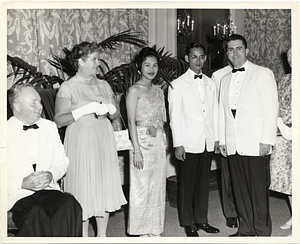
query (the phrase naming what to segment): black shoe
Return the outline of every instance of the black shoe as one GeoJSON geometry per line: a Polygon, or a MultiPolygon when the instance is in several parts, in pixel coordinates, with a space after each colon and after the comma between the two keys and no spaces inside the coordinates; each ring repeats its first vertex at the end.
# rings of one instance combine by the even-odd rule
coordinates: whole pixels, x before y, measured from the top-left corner
{"type": "Polygon", "coordinates": [[[186,235],[188,236],[186,237],[197,237],[199,236],[197,232],[197,230],[193,224],[192,226],[188,226],[184,227],[186,235]]]}
{"type": "Polygon", "coordinates": [[[237,228],[238,226],[237,222],[237,218],[235,218],[231,217],[233,218],[228,218],[226,219],[226,223],[227,227],[232,228],[237,228]]]}
{"type": "Polygon", "coordinates": [[[249,236],[241,233],[239,233],[237,231],[237,233],[229,235],[229,237],[242,237],[249,236]]]}
{"type": "Polygon", "coordinates": [[[201,230],[199,229],[203,230],[208,233],[218,233],[220,232],[219,229],[216,228],[211,226],[207,223],[203,223],[205,224],[195,224],[195,225],[197,229],[197,230],[201,230]]]}

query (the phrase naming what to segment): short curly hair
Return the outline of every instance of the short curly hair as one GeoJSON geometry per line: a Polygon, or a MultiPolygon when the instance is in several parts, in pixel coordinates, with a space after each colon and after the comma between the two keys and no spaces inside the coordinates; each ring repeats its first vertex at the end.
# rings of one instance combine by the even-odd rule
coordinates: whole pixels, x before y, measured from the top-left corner
{"type": "Polygon", "coordinates": [[[140,72],[142,65],[142,64],[146,59],[148,57],[155,57],[157,60],[158,65],[159,65],[159,61],[160,59],[158,54],[155,49],[148,47],[144,47],[144,48],[140,50],[139,54],[137,55],[136,60],[137,67],[140,72]]]}
{"type": "Polygon", "coordinates": [[[78,61],[80,58],[84,58],[88,56],[88,55],[97,51],[99,51],[99,47],[98,47],[97,43],[93,42],[82,42],[82,43],[74,45],[74,46],[72,49],[72,50],[67,58],[75,69],[77,71],[79,66],[78,65],[78,61]]]}

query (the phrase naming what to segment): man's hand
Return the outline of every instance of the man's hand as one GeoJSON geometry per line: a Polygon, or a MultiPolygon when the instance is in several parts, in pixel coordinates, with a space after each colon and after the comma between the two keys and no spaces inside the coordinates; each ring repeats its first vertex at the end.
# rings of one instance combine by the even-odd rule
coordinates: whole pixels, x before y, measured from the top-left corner
{"type": "Polygon", "coordinates": [[[185,152],[185,150],[183,146],[178,146],[180,147],[176,147],[175,150],[175,156],[177,159],[181,161],[185,161],[186,157],[185,152]]]}
{"type": "Polygon", "coordinates": [[[52,173],[48,171],[41,171],[37,172],[34,172],[29,175],[23,179],[22,186],[21,188],[24,189],[35,191],[37,191],[45,189],[51,182],[53,178],[52,173]]]}
{"type": "Polygon", "coordinates": [[[270,153],[271,145],[267,144],[260,143],[259,155],[262,157],[268,155],[270,153]]]}
{"type": "Polygon", "coordinates": [[[227,157],[227,150],[225,145],[219,145],[219,149],[221,154],[223,155],[221,156],[227,157]]]}

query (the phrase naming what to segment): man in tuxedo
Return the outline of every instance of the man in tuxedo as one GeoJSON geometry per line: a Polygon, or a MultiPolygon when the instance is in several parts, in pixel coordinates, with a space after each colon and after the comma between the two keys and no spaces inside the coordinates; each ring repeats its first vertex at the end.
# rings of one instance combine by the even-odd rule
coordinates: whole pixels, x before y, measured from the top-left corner
{"type": "Polygon", "coordinates": [[[12,215],[13,221],[18,229],[17,236],[28,237],[77,237],[82,236],[82,211],[81,207],[75,198],[70,194],[62,192],[57,182],[63,177],[67,170],[69,160],[65,154],[64,149],[60,139],[56,125],[54,122],[41,118],[42,107],[41,103],[41,99],[38,93],[31,85],[25,84],[13,86],[9,92],[9,102],[13,112],[13,116],[8,120],[7,127],[7,162],[8,172],[7,176],[8,190],[8,195],[7,210],[12,211],[12,215]]]}
{"type": "Polygon", "coordinates": [[[227,45],[227,55],[233,66],[233,70],[222,78],[221,84],[219,108],[219,148],[222,155],[228,158],[230,172],[239,222],[238,232],[229,236],[270,236],[272,229],[269,208],[269,196],[270,174],[269,168],[271,149],[275,142],[277,127],[278,101],[276,82],[273,73],[270,69],[256,65],[247,60],[248,51],[246,39],[240,35],[234,34],[229,37],[227,45]]]}
{"type": "Polygon", "coordinates": [[[201,229],[209,233],[219,233],[218,229],[208,224],[207,214],[208,210],[209,182],[209,178],[212,158],[215,149],[218,144],[218,119],[217,96],[215,83],[208,77],[202,73],[202,69],[206,60],[205,48],[200,43],[192,43],[186,47],[185,59],[189,64],[189,69],[182,75],[173,81],[168,91],[169,112],[170,116],[170,123],[175,151],[175,156],[179,162],[179,167],[178,184],[179,192],[178,196],[179,200],[179,218],[180,226],[184,227],[187,236],[198,236],[197,230],[201,229]]]}
{"type": "MultiPolygon", "coordinates": [[[[234,201],[232,186],[230,176],[227,158],[222,155],[221,155],[219,151],[215,156],[217,161],[220,162],[221,174],[221,192],[223,212],[226,219],[226,225],[231,228],[237,228],[238,225],[237,220],[237,216],[236,209],[234,201]]],[[[215,82],[216,83],[218,98],[219,96],[219,92],[221,84],[221,78],[232,71],[232,66],[229,60],[228,61],[228,65],[216,71],[212,74],[212,78],[215,82]]]]}

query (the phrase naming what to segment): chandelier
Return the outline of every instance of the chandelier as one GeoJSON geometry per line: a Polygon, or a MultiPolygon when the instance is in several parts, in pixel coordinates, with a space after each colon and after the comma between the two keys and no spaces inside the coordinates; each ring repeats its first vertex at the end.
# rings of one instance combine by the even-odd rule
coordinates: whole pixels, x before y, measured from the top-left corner
{"type": "Polygon", "coordinates": [[[194,31],[194,20],[191,19],[191,14],[189,14],[187,10],[185,10],[180,14],[178,14],[177,21],[177,35],[182,36],[187,36],[193,33],[194,31]]]}
{"type": "Polygon", "coordinates": [[[227,18],[223,19],[221,17],[217,20],[215,25],[213,27],[213,33],[212,37],[215,39],[225,40],[231,35],[235,33],[236,33],[236,26],[231,18],[230,14],[227,18]]]}

